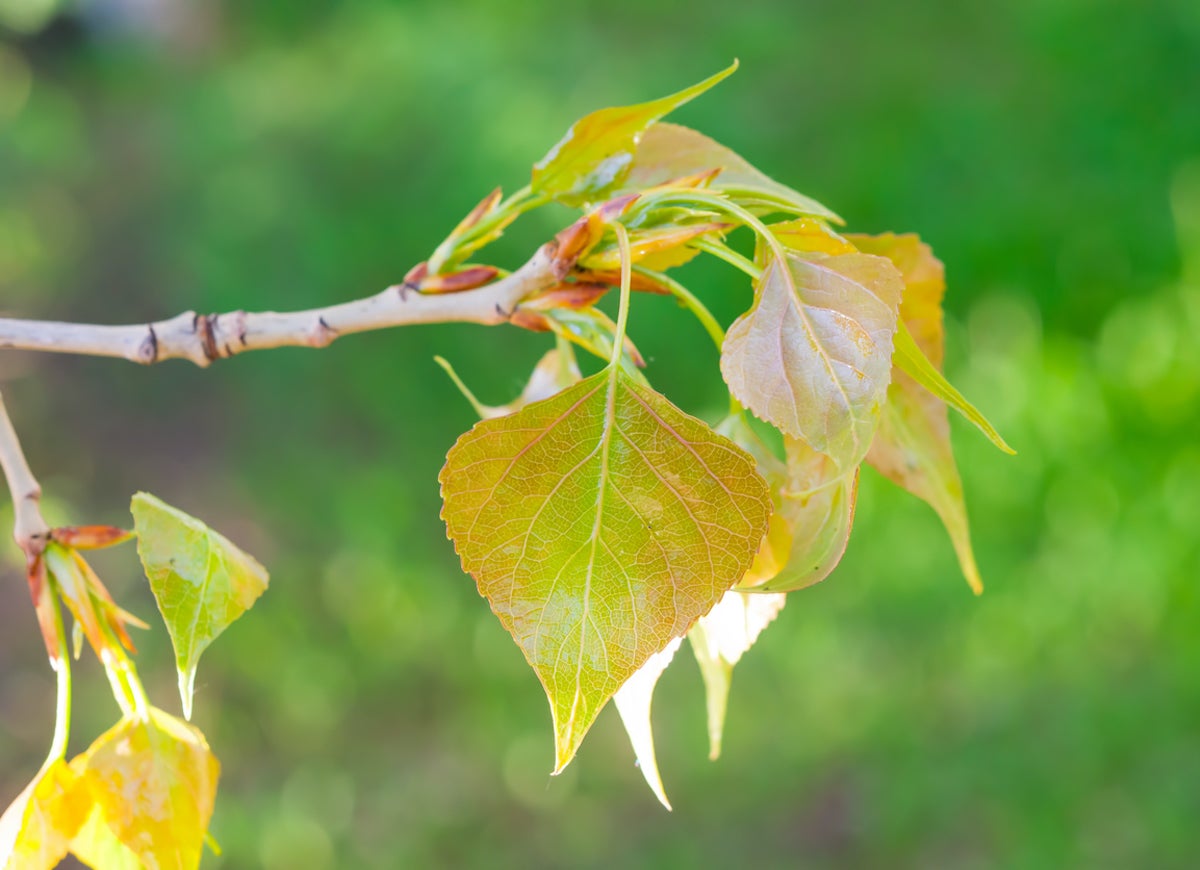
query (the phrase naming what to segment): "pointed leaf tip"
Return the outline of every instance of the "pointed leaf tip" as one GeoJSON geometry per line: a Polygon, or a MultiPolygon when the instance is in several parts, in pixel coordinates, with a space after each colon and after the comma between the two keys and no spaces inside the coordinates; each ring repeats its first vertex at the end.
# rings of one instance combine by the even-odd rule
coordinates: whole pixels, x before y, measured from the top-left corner
{"type": "Polygon", "coordinates": [[[675,638],[662,650],[652,655],[647,661],[615,694],[613,699],[634,751],[637,764],[646,782],[660,802],[669,811],[673,810],[666,796],[657,764],[651,720],[651,709],[654,690],[660,677],[672,660],[683,638],[675,638]]]}

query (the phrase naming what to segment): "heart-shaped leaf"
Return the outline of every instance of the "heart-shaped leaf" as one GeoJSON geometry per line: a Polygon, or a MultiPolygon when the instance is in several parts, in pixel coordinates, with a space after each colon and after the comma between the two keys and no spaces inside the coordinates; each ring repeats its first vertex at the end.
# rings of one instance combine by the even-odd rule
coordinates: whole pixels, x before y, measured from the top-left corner
{"type": "Polygon", "coordinates": [[[534,192],[549,195],[566,204],[575,206],[597,201],[619,184],[629,172],[639,140],[650,125],[670,112],[714,86],[737,69],[736,61],[730,67],[703,81],[672,95],[639,104],[598,110],[577,121],[564,136],[533,168],[531,187],[534,192]]]}
{"type": "Polygon", "coordinates": [[[128,716],[98,738],[86,752],[72,762],[94,806],[96,819],[90,819],[78,848],[88,854],[119,852],[103,832],[90,829],[91,824],[100,824],[146,866],[168,870],[194,870],[198,865],[216,794],[219,765],[199,730],[157,709],[150,709],[144,717],[128,716]]]}
{"type": "Polygon", "coordinates": [[[657,764],[651,720],[651,713],[653,694],[659,678],[671,662],[682,640],[678,637],[669,643],[666,648],[655,654],[616,692],[613,699],[634,750],[637,764],[651,790],[666,809],[672,809],[664,790],[657,764]]]}
{"type": "Polygon", "coordinates": [[[642,136],[628,176],[622,185],[622,190],[639,191],[658,186],[685,176],[690,176],[717,168],[721,170],[709,185],[710,189],[724,191],[759,212],[785,212],[819,216],[841,224],[841,218],[820,203],[770,178],[733,151],[695,130],[675,124],[661,122],[653,125],[642,136]]]}
{"type": "Polygon", "coordinates": [[[268,573],[257,561],[207,525],[147,493],[138,493],[133,498],[131,507],[138,537],[138,552],[174,646],[184,716],[190,719],[196,666],[202,653],[227,627],[249,609],[268,586],[268,573]]]}
{"type": "Polygon", "coordinates": [[[855,253],[839,256],[785,254],[784,260],[770,252],[751,309],[729,328],[722,352],[720,368],[733,395],[749,409],[788,435],[806,442],[813,450],[828,455],[843,475],[851,473],[864,458],[876,428],[890,376],[890,363],[903,281],[887,258],[855,253]]]}
{"type": "Polygon", "coordinates": [[[563,770],[604,703],[654,654],[683,633],[746,573],[765,530],[770,510],[768,489],[745,452],[628,375],[620,365],[611,366],[556,395],[505,417],[482,421],[456,442],[441,473],[444,518],[462,562],[543,683],[552,709],[556,739],[555,772],[563,770]]]}
{"type": "MultiPolygon", "coordinates": [[[[887,477],[931,505],[939,515],[953,542],[962,570],[972,589],[979,593],[982,586],[971,543],[961,480],[951,447],[947,405],[903,371],[895,369],[879,428],[866,461],[887,477]]],[[[862,250],[889,257],[901,272],[906,284],[900,312],[902,320],[925,357],[940,371],[944,353],[944,330],[942,306],[945,285],[943,265],[917,236],[887,234],[875,237],[855,235],[849,238],[862,250]]]]}

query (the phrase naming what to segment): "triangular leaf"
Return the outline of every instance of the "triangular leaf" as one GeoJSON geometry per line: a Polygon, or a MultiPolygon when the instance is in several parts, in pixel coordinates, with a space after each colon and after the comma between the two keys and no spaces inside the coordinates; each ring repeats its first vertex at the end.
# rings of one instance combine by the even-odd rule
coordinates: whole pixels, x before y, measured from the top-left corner
{"type": "Polygon", "coordinates": [[[147,493],[138,493],[133,498],[131,507],[138,537],[138,552],[173,643],[179,676],[179,686],[185,717],[190,719],[194,679],[198,660],[209,644],[252,605],[268,586],[268,573],[257,561],[203,523],[147,493]]]}
{"type": "Polygon", "coordinates": [[[753,644],[761,633],[775,618],[786,602],[786,594],[743,593],[735,590],[726,593],[719,603],[690,630],[688,637],[700,667],[705,685],[711,760],[717,759],[720,753],[733,667],[753,644]]]}
{"type": "Polygon", "coordinates": [[[753,307],[729,328],[722,352],[721,369],[733,395],[758,416],[831,458],[842,474],[849,474],[864,458],[874,433],[889,379],[892,348],[903,284],[900,275],[888,259],[859,253],[833,257],[813,253],[802,257],[787,253],[785,262],[771,254],[757,286],[753,307]]]}
{"type": "MultiPolygon", "coordinates": [[[[975,592],[983,591],[971,544],[961,481],[951,446],[947,406],[903,371],[895,370],[878,432],[866,460],[888,478],[929,503],[941,517],[954,545],[964,575],[975,592]]],[[[877,237],[853,236],[853,241],[860,249],[890,257],[903,274],[906,285],[900,316],[916,344],[931,364],[940,368],[944,353],[944,332],[942,302],[945,289],[944,268],[931,251],[917,236],[885,234],[877,237]]]]}
{"type": "Polygon", "coordinates": [[[555,772],[563,770],[605,702],[656,652],[688,630],[746,571],[765,531],[770,510],[769,494],[752,461],[741,449],[629,377],[620,366],[611,366],[552,398],[505,417],[480,422],[450,450],[441,476],[445,520],[462,562],[543,683],[550,702],[556,734],[555,772]]]}
{"type": "Polygon", "coordinates": [[[722,170],[709,185],[711,190],[727,191],[737,200],[749,203],[754,210],[762,212],[779,211],[819,216],[838,223],[843,223],[836,214],[818,202],[770,178],[733,151],[690,128],[661,121],[650,127],[641,138],[630,172],[622,186],[623,190],[638,191],[664,184],[678,178],[717,168],[722,170]]]}
{"type": "Polygon", "coordinates": [[[736,61],[730,67],[703,81],[672,95],[640,104],[598,110],[577,121],[559,142],[534,166],[531,185],[534,192],[550,195],[571,206],[595,201],[622,181],[629,171],[642,134],[655,121],[714,86],[737,69],[736,61]]]}
{"type": "MultiPolygon", "coordinates": [[[[194,870],[198,865],[215,798],[220,767],[199,730],[159,710],[151,708],[144,719],[130,715],[100,737],[73,764],[97,811],[98,821],[147,867],[163,870],[194,870]]],[[[78,847],[97,861],[97,853],[114,850],[102,832],[88,828],[78,847]]]]}
{"type": "Polygon", "coordinates": [[[651,712],[653,693],[659,678],[671,662],[683,638],[675,638],[662,650],[654,654],[642,667],[638,669],[615,694],[613,699],[634,750],[637,763],[648,785],[665,808],[672,809],[664,790],[657,764],[651,720],[651,712]]]}
{"type": "Polygon", "coordinates": [[[82,823],[88,809],[86,797],[77,790],[76,776],[64,761],[58,760],[45,767],[0,817],[0,870],[52,870],[66,856],[71,841],[82,823]]]}

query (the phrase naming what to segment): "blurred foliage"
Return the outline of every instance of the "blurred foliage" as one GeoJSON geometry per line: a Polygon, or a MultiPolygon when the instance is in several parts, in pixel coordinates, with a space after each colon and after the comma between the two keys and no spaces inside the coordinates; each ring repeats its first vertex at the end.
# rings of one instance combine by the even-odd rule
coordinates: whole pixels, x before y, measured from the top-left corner
{"type": "MultiPolygon", "coordinates": [[[[439,519],[436,475],[445,451],[474,416],[430,359],[445,353],[487,402],[508,401],[548,342],[514,330],[443,326],[358,336],[323,350],[251,354],[200,372],[180,364],[145,370],[110,361],[0,355],[0,378],[56,518],[120,523],[129,493],[145,488],[218,525],[272,568],[271,592],[209,651],[196,693],[197,718],[225,768],[213,829],[225,852],[205,866],[287,868],[434,866],[1187,866],[1197,850],[1193,811],[1200,800],[1200,601],[1200,445],[1200,7],[1192,0],[1028,0],[983,6],[950,2],[830,4],[751,0],[718,11],[670,0],[585,7],[531,1],[262,4],[173,0],[0,0],[0,309],[11,315],[135,322],[195,309],[288,308],[352,299],[398,280],[493,186],[526,184],[529,167],[579,114],[671,91],[740,57],[741,73],[679,112],[679,120],[722,140],[774,176],[836,208],[856,230],[918,230],[948,264],[949,373],[1021,452],[1005,459],[965,425],[954,430],[987,594],[972,600],[933,512],[874,475],[864,477],[850,553],[832,578],[793,600],[737,670],[722,760],[708,763],[701,680],[688,666],[670,669],[658,689],[659,763],[677,811],[666,816],[643,785],[615,713],[605,712],[571,769],[549,781],[551,734],[539,686],[455,559],[439,519]]],[[[53,686],[11,547],[0,591],[0,788],[13,797],[40,762],[52,716],[53,686]]],[[[698,326],[663,299],[638,298],[630,324],[655,384],[688,410],[713,418],[721,409],[716,359],[698,326]]],[[[118,600],[147,617],[155,607],[130,549],[96,560],[118,600]]],[[[695,265],[689,281],[726,323],[749,301],[730,271],[695,265]]],[[[175,679],[165,630],[137,638],[151,696],[171,706],[175,679]]],[[[82,665],[77,734],[99,733],[116,718],[102,679],[82,665]]],[[[553,214],[518,223],[494,256],[509,267],[557,228],[553,214]]]]}

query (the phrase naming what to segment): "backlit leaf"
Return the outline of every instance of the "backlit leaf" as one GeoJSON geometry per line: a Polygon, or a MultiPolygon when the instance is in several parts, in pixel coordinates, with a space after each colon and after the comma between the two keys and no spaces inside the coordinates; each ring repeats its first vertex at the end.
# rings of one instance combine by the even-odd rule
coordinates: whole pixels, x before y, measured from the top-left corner
{"type": "Polygon", "coordinates": [[[444,369],[467,399],[481,419],[489,419],[514,413],[529,404],[549,398],[582,378],[573,356],[556,349],[545,353],[535,367],[521,395],[506,405],[494,406],[481,404],[458,376],[449,363],[441,357],[435,357],[435,361],[444,369]]]}
{"type": "MultiPolygon", "coordinates": [[[[983,590],[971,544],[961,481],[951,446],[947,406],[904,372],[895,370],[878,432],[866,460],[888,478],[929,503],[939,515],[952,540],[965,578],[977,593],[983,590]]],[[[854,242],[860,249],[890,257],[904,276],[906,286],[900,314],[914,340],[931,364],[940,368],[944,353],[944,334],[942,300],[945,291],[944,268],[931,251],[917,236],[885,234],[877,237],[853,236],[854,242]]]]}
{"type": "Polygon", "coordinates": [[[0,870],[51,870],[67,855],[70,842],[79,828],[88,809],[86,798],[76,788],[76,776],[65,762],[58,760],[45,767],[0,817],[0,870]]]}
{"type": "Polygon", "coordinates": [[[831,458],[841,474],[849,474],[862,461],[873,437],[889,381],[892,346],[903,283],[894,266],[886,258],[862,254],[829,256],[813,253],[803,257],[788,253],[785,262],[771,255],[757,285],[754,305],[729,328],[721,357],[721,370],[733,395],[755,414],[831,458]]]}
{"type": "Polygon", "coordinates": [[[71,853],[82,862],[95,870],[142,870],[145,866],[135,853],[121,842],[113,832],[105,823],[103,813],[99,806],[93,804],[89,815],[71,843],[71,853]]]}
{"type": "Polygon", "coordinates": [[[775,618],[786,602],[786,594],[745,593],[734,590],[726,593],[719,603],[690,630],[688,637],[699,665],[705,685],[710,749],[709,757],[714,760],[720,756],[723,731],[733,667],[753,644],[761,633],[775,618]]]}
{"type": "Polygon", "coordinates": [[[722,170],[708,186],[712,190],[727,191],[737,200],[749,203],[754,210],[762,212],[782,211],[823,217],[837,223],[843,223],[838,216],[820,203],[770,178],[730,149],[687,127],[661,122],[650,127],[641,138],[628,176],[622,185],[624,190],[641,190],[661,185],[683,176],[690,176],[716,168],[722,170]]]}
{"type": "Polygon", "coordinates": [[[666,648],[655,654],[616,692],[613,699],[634,750],[637,763],[647,783],[664,807],[671,810],[657,765],[651,718],[653,692],[660,677],[672,660],[681,642],[681,637],[670,642],[666,648]]]}
{"type": "Polygon", "coordinates": [[[159,710],[151,709],[144,718],[130,715],[97,739],[85,753],[72,762],[96,809],[78,848],[94,860],[104,853],[118,852],[103,832],[89,827],[99,823],[147,867],[159,870],[194,870],[198,865],[215,798],[220,767],[199,730],[159,710]]]}
{"type": "Polygon", "coordinates": [[[268,573],[257,561],[200,521],[146,493],[138,493],[133,498],[131,507],[138,537],[138,552],[173,643],[179,677],[179,686],[185,717],[190,718],[194,681],[198,660],[209,644],[252,605],[268,586],[268,573]]]}
{"type": "Polygon", "coordinates": [[[462,562],[543,683],[551,706],[556,737],[556,773],[568,763],[604,703],[652,656],[688,630],[747,570],[766,528],[770,508],[769,495],[748,454],[628,376],[622,367],[611,366],[547,400],[527,406],[513,415],[481,422],[457,441],[442,471],[443,516],[462,562]]]}
{"type": "Polygon", "coordinates": [[[571,206],[595,201],[622,181],[629,171],[642,135],[655,121],[714,86],[737,69],[736,61],[730,67],[703,81],[672,95],[636,105],[608,108],[594,112],[577,121],[557,144],[533,168],[531,186],[534,192],[550,195],[571,206]]]}

